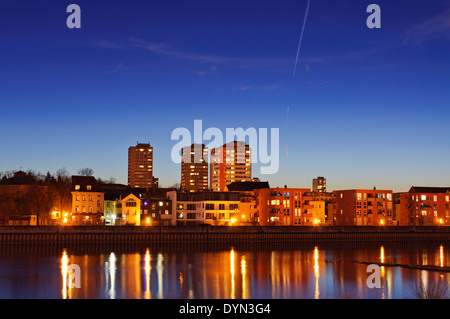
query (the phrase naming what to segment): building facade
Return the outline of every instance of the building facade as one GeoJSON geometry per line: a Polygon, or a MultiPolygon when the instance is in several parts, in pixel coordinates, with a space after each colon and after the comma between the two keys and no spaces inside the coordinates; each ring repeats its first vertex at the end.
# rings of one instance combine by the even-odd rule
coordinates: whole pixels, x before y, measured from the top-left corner
{"type": "Polygon", "coordinates": [[[256,207],[256,196],[255,189],[261,189],[270,188],[269,182],[262,182],[258,179],[256,180],[254,179],[250,182],[234,182],[226,186],[226,191],[237,192],[239,193],[240,205],[239,203],[240,217],[244,216],[245,221],[253,225],[259,225],[259,220],[256,207]]]}
{"type": "Polygon", "coordinates": [[[220,147],[211,150],[210,173],[210,189],[214,191],[224,191],[227,185],[234,182],[247,181],[252,181],[251,172],[251,151],[249,145],[244,142],[235,141],[233,142],[227,143],[220,147]]]}
{"type": "Polygon", "coordinates": [[[315,192],[326,192],[326,178],[322,177],[318,177],[314,179],[313,178],[312,187],[312,191],[315,192]]]}
{"type": "Polygon", "coordinates": [[[169,191],[168,198],[172,204],[172,210],[170,215],[163,215],[161,220],[164,224],[175,225],[184,225],[209,224],[214,226],[235,225],[240,225],[247,222],[247,216],[240,215],[240,206],[239,193],[235,192],[214,192],[210,191],[191,193],[185,192],[169,191]]]}
{"type": "Polygon", "coordinates": [[[104,193],[101,187],[95,178],[90,176],[72,176],[72,210],[70,214],[66,213],[62,215],[63,224],[76,225],[104,225],[104,193]]]}
{"type": "Polygon", "coordinates": [[[154,188],[158,187],[158,179],[153,176],[153,147],[149,144],[139,143],[135,146],[129,147],[128,152],[128,186],[135,188],[154,188]]]}
{"type": "Polygon", "coordinates": [[[121,225],[128,225],[141,226],[141,210],[142,200],[138,197],[132,193],[130,193],[119,200],[119,209],[118,220],[121,225]]]}
{"type": "Polygon", "coordinates": [[[393,210],[393,194],[392,190],[374,190],[353,189],[351,190],[342,190],[334,191],[336,206],[333,219],[333,225],[375,226],[394,225],[393,210]]]}
{"type": "Polygon", "coordinates": [[[414,186],[410,188],[409,192],[400,194],[399,215],[398,217],[400,226],[427,226],[450,225],[449,207],[450,203],[450,187],[418,187],[414,186]]]}
{"type": "Polygon", "coordinates": [[[256,189],[257,201],[256,206],[259,224],[262,226],[298,226],[319,224],[318,217],[313,215],[311,210],[315,207],[309,202],[311,198],[306,195],[312,191],[306,188],[286,188],[256,189]]]}
{"type": "Polygon", "coordinates": [[[181,176],[181,183],[180,188],[182,191],[186,191],[191,192],[208,190],[208,148],[206,148],[204,144],[193,144],[190,146],[182,148],[181,176]]]}

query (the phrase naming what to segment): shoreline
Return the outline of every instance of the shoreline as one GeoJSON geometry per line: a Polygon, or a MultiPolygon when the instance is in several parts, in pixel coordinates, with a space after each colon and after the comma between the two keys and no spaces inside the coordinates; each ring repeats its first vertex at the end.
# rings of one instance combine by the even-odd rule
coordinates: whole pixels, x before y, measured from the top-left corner
{"type": "Polygon", "coordinates": [[[450,242],[450,226],[302,226],[298,227],[294,226],[5,226],[0,228],[0,244],[50,245],[55,244],[90,244],[88,245],[123,243],[148,244],[189,244],[222,243],[230,244],[237,243],[303,243],[374,242],[431,242],[435,241],[450,242]]]}

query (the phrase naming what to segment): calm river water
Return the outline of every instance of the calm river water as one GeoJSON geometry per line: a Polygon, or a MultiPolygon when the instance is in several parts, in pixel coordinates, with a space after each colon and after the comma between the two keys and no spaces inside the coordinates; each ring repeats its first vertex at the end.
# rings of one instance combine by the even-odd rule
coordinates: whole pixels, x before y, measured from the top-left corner
{"type": "MultiPolygon", "coordinates": [[[[404,299],[417,298],[414,287],[416,283],[422,282],[425,287],[448,281],[450,277],[449,272],[412,269],[398,266],[380,267],[381,288],[369,288],[367,284],[367,263],[386,263],[416,265],[435,265],[444,268],[450,265],[450,245],[445,243],[411,244],[394,245],[385,243],[365,245],[349,244],[337,246],[324,244],[293,246],[262,245],[257,247],[239,247],[235,246],[209,247],[182,246],[161,248],[155,247],[44,247],[36,246],[24,247],[16,246],[0,247],[0,299],[29,298],[50,299],[141,299],[145,298],[244,299],[313,299],[318,298],[335,299],[348,298],[404,299]],[[79,287],[66,288],[71,264],[79,265],[79,287]]],[[[74,274],[73,284],[78,279],[74,274]]]]}

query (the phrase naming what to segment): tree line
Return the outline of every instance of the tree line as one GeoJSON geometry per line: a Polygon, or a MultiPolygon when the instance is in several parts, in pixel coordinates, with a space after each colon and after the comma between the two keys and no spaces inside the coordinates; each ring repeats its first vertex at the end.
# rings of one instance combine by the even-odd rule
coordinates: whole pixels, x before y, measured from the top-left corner
{"type": "MultiPolygon", "coordinates": [[[[33,170],[29,170],[25,171],[29,181],[25,187],[13,188],[17,190],[12,193],[8,187],[7,180],[15,176],[13,171],[0,172],[0,186],[5,186],[0,188],[0,224],[4,225],[9,223],[9,217],[19,215],[37,215],[38,224],[47,225],[51,223],[53,212],[71,212],[71,186],[72,175],[64,168],[60,168],[53,175],[49,172],[42,174],[33,170]]],[[[93,176],[94,172],[91,168],[84,168],[77,171],[78,175],[85,176],[93,176]]],[[[97,179],[100,183],[107,184],[115,183],[115,179],[111,178],[108,180],[97,179]]]]}

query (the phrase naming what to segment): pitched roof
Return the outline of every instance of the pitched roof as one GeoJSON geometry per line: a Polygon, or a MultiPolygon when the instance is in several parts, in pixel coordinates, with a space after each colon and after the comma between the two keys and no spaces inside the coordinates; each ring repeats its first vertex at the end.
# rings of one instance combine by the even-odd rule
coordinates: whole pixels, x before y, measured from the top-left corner
{"type": "Polygon", "coordinates": [[[16,172],[15,172],[13,177],[9,178],[2,179],[0,182],[1,185],[32,185],[36,183],[36,181],[32,176],[28,175],[24,172],[20,171],[16,172]]]}
{"type": "Polygon", "coordinates": [[[92,176],[74,176],[76,175],[72,176],[72,190],[76,190],[75,187],[76,185],[80,186],[79,192],[80,191],[104,192],[103,191],[103,190],[98,183],[96,179],[92,176]],[[90,190],[87,189],[87,186],[91,186],[90,190]]]}

